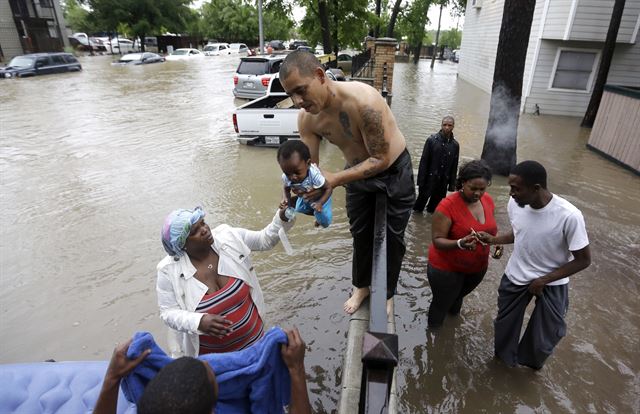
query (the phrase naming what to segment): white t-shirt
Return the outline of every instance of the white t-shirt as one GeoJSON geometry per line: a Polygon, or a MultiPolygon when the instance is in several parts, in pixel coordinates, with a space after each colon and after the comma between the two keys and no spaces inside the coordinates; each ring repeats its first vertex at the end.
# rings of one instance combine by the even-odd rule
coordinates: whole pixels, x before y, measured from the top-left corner
{"type": "MultiPolygon", "coordinates": [[[[576,251],[586,247],[589,243],[584,220],[582,213],[574,206],[566,200],[554,194],[551,200],[544,208],[534,209],[528,205],[521,209],[511,197],[508,203],[508,213],[514,235],[514,249],[506,267],[505,272],[511,282],[518,285],[526,285],[539,278],[557,269],[573,259],[571,251],[576,251]]],[[[548,284],[550,285],[562,285],[570,282],[568,277],[548,284]]]]}

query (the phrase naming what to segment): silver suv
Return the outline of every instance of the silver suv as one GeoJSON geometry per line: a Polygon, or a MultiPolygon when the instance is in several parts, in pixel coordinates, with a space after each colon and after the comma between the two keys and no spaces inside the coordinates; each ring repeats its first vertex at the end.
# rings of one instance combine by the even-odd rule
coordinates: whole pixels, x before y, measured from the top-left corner
{"type": "Polygon", "coordinates": [[[281,63],[282,63],[286,55],[266,55],[262,56],[242,57],[233,79],[234,83],[233,93],[235,97],[241,98],[254,99],[265,95],[271,78],[279,71],[281,63]]]}

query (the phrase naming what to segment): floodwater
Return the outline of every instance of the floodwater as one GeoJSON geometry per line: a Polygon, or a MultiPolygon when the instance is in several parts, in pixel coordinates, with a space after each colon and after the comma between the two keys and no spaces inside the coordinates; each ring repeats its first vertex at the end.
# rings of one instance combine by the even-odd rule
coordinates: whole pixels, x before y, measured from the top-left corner
{"type": "MultiPolygon", "coordinates": [[[[164,255],[158,235],[164,216],[175,207],[205,206],[210,224],[224,223],[258,229],[269,222],[281,197],[280,174],[273,149],[238,146],[230,118],[236,102],[230,92],[237,56],[135,67],[110,67],[110,56],[82,58],[83,73],[0,81],[0,210],[3,214],[0,229],[0,362],[108,359],[114,345],[140,330],[151,331],[164,346],[165,330],[157,315],[154,266],[164,255]]],[[[511,249],[500,261],[492,260],[485,280],[467,299],[459,317],[449,319],[438,333],[426,332],[427,311],[431,296],[426,276],[426,254],[430,238],[430,217],[413,216],[407,230],[408,247],[396,302],[396,319],[400,345],[398,388],[401,413],[471,412],[508,413],[622,413],[640,411],[640,179],[585,149],[590,130],[578,128],[579,118],[523,116],[520,121],[519,159],[538,159],[548,167],[550,189],[577,205],[585,215],[592,247],[593,265],[571,279],[568,332],[545,367],[537,372],[522,368],[509,369],[494,361],[492,320],[496,312],[497,286],[511,249]]],[[[269,308],[268,323],[299,327],[308,345],[306,364],[312,404],[318,414],[337,411],[348,322],[340,307],[349,294],[351,245],[342,189],[334,191],[334,224],[327,230],[314,229],[313,219],[301,217],[289,236],[295,255],[287,256],[280,245],[270,252],[256,252],[254,259],[269,308]]],[[[442,115],[454,114],[462,157],[479,157],[488,113],[488,95],[457,78],[455,64],[438,63],[433,73],[426,62],[396,64],[392,108],[408,143],[416,168],[426,134],[437,131],[442,115]]],[[[489,190],[497,205],[497,220],[502,230],[508,228],[506,179],[497,177],[489,190]]],[[[320,155],[324,168],[337,170],[344,164],[338,149],[323,144],[320,155]]]]}

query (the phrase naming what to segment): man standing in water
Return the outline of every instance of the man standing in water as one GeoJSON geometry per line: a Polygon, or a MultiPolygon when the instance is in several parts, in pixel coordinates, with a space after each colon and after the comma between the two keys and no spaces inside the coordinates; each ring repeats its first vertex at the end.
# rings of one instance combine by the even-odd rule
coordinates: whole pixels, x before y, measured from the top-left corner
{"type": "MultiPolygon", "coordinates": [[[[381,192],[387,195],[387,299],[394,296],[405,250],[404,233],[415,199],[415,191],[411,161],[404,138],[397,126],[393,114],[379,92],[368,85],[358,82],[335,82],[327,78],[321,64],[314,55],[306,51],[295,51],[287,56],[280,69],[280,81],[300,111],[298,118],[298,126],[301,139],[310,149],[312,162],[319,164],[319,143],[324,138],[340,148],[346,161],[346,169],[336,173],[323,172],[327,183],[331,188],[344,185],[346,189],[346,207],[353,239],[353,259],[352,282],[355,288],[350,298],[344,303],[344,310],[348,313],[354,313],[369,294],[372,268],[374,218],[376,193],[381,192]]],[[[309,199],[317,195],[310,192],[309,199]]]]}
{"type": "Polygon", "coordinates": [[[540,370],[566,331],[565,317],[568,306],[568,277],[590,266],[590,252],[588,238],[582,213],[568,201],[550,192],[547,188],[547,176],[545,168],[536,161],[524,161],[514,167],[508,179],[511,199],[508,204],[508,212],[512,228],[511,232],[495,236],[484,233],[479,234],[480,239],[491,244],[501,244],[514,243],[514,249],[503,275],[498,292],[498,313],[494,322],[495,332],[495,355],[511,366],[519,364],[540,370]],[[526,308],[533,296],[536,296],[536,304],[524,334],[520,340],[521,329],[526,308]]]}
{"type": "Polygon", "coordinates": [[[453,131],[455,122],[453,117],[447,116],[442,119],[441,130],[428,138],[425,143],[420,161],[417,180],[419,191],[413,210],[417,212],[422,212],[426,205],[428,213],[432,214],[442,199],[446,196],[447,190],[454,191],[459,157],[459,143],[454,139],[453,131]]]}

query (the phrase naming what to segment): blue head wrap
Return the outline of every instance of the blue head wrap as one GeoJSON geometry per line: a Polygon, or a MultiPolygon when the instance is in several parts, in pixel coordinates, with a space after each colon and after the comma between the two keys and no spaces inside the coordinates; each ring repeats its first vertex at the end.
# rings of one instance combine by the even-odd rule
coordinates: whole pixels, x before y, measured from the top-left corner
{"type": "Polygon", "coordinates": [[[200,207],[196,207],[194,210],[180,209],[175,210],[168,215],[164,222],[161,236],[164,249],[170,256],[182,256],[184,253],[184,247],[193,225],[204,217],[205,213],[200,207]]]}

